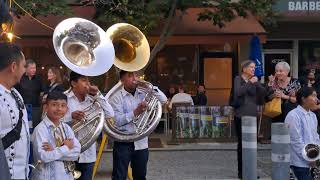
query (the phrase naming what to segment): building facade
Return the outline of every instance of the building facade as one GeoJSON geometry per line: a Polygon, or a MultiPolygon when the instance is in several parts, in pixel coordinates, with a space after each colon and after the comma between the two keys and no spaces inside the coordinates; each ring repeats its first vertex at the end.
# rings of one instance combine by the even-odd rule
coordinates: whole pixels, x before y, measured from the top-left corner
{"type": "MultiPolygon", "coordinates": [[[[196,93],[196,88],[198,84],[205,84],[209,105],[227,105],[232,84],[233,77],[238,74],[239,65],[242,60],[248,59],[249,47],[249,42],[253,35],[259,35],[261,42],[265,42],[266,38],[266,33],[264,29],[256,19],[250,14],[246,19],[238,17],[231,22],[225,24],[223,28],[215,27],[210,21],[201,22],[197,21],[197,14],[202,10],[199,8],[190,8],[181,19],[176,20],[174,33],[167,40],[165,47],[158,53],[156,58],[145,71],[145,79],[153,83],[161,88],[165,93],[171,85],[176,88],[180,84],[187,86],[187,91],[193,95],[196,93]]],[[[22,39],[16,39],[16,43],[21,45],[27,58],[33,59],[37,62],[39,73],[46,79],[47,69],[51,66],[57,66],[63,71],[66,78],[68,77],[68,70],[60,61],[54,51],[52,43],[52,38],[53,30],[45,27],[36,22],[29,17],[23,17],[19,19],[15,19],[14,33],[22,39]]],[[[104,75],[93,78],[94,83],[102,89],[109,90],[118,80],[117,71],[113,68],[104,75]]],[[[73,6],[75,16],[87,19],[92,20],[95,12],[93,7],[87,6],[73,6]]],[[[158,40],[162,29],[160,23],[158,28],[146,36],[152,49],[158,40]]],[[[68,17],[59,17],[50,16],[46,17],[37,17],[43,22],[54,28],[60,21],[68,17]]]]}

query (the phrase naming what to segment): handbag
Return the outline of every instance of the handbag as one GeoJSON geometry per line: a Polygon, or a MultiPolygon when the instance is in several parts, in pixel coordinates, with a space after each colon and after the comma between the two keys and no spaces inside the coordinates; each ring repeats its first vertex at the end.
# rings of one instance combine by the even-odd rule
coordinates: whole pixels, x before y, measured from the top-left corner
{"type": "Polygon", "coordinates": [[[273,99],[269,102],[265,104],[263,114],[264,115],[268,117],[273,118],[280,115],[282,113],[281,106],[281,98],[275,98],[273,99]]]}

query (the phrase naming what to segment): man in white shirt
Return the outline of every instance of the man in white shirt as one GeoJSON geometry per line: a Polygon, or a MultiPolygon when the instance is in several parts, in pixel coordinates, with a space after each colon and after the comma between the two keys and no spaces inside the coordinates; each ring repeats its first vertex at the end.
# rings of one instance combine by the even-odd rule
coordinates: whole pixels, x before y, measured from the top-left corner
{"type": "Polygon", "coordinates": [[[5,151],[7,162],[0,162],[3,163],[8,163],[9,170],[11,175],[11,179],[28,179],[28,175],[29,169],[28,170],[29,151],[30,141],[29,128],[26,109],[25,109],[22,97],[13,86],[18,83],[25,71],[25,58],[20,48],[14,44],[5,42],[1,42],[0,45],[0,115],[0,135],[5,151]]]}
{"type": "MultiPolygon", "coordinates": [[[[125,132],[132,133],[136,130],[135,126],[132,122],[134,118],[143,113],[146,107],[146,102],[143,100],[146,94],[137,88],[137,76],[135,72],[120,71],[120,79],[124,87],[119,91],[114,94],[109,100],[110,105],[113,107],[115,114],[115,124],[120,130],[125,132]]],[[[132,171],[133,179],[138,180],[145,180],[146,178],[148,157],[149,157],[148,144],[148,136],[142,139],[134,142],[119,142],[115,141],[113,149],[113,165],[112,180],[126,180],[128,167],[129,163],[131,162],[132,171]]],[[[153,88],[153,93],[162,104],[166,103],[167,99],[165,95],[156,87],[153,88]]]]}
{"type": "MultiPolygon", "coordinates": [[[[105,115],[105,118],[110,118],[114,116],[114,113],[112,108],[108,102],[105,98],[100,92],[97,86],[91,86],[88,77],[78,74],[74,72],[70,72],[70,78],[71,90],[66,93],[68,100],[68,107],[69,109],[65,117],[65,121],[79,120],[83,119],[85,115],[83,111],[84,109],[93,103],[93,99],[96,99],[99,103],[104,111],[105,115]]],[[[92,178],[94,163],[96,160],[96,146],[95,142],[92,146],[85,151],[81,153],[78,163],[76,163],[78,169],[82,174],[79,180],[91,180],[92,178]]],[[[87,132],[81,130],[75,135],[79,138],[85,136],[87,132]]]]}
{"type": "Polygon", "coordinates": [[[319,134],[317,132],[318,123],[316,115],[310,110],[317,106],[317,94],[315,90],[311,87],[302,87],[297,93],[296,100],[297,98],[298,107],[289,112],[285,119],[285,123],[289,124],[290,142],[290,164],[293,171],[298,180],[311,180],[310,167],[316,167],[316,161],[311,162],[306,160],[303,156],[303,149],[306,144],[320,144],[319,134]]]}
{"type": "Polygon", "coordinates": [[[184,88],[181,84],[178,88],[179,93],[178,93],[172,97],[172,98],[169,105],[169,109],[172,109],[172,104],[175,103],[191,103],[189,104],[194,105],[193,99],[192,99],[191,95],[184,92],[184,88]]]}

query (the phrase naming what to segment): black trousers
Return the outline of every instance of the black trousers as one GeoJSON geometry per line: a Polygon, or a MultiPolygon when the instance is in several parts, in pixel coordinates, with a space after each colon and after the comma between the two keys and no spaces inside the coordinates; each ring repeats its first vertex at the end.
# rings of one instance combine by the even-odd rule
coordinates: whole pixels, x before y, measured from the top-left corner
{"type": "Polygon", "coordinates": [[[94,162],[90,163],[80,163],[76,162],[76,170],[79,170],[81,173],[81,175],[79,179],[77,180],[92,180],[92,178],[94,166],[95,163],[94,162]]]}
{"type": "Polygon", "coordinates": [[[112,179],[115,180],[126,180],[127,178],[128,167],[130,162],[131,162],[132,174],[134,180],[146,180],[147,166],[148,159],[149,155],[149,153],[148,149],[139,150],[135,150],[134,143],[132,142],[129,143],[125,142],[114,142],[113,153],[113,166],[112,179]]]}
{"type": "Polygon", "coordinates": [[[237,137],[238,142],[237,143],[237,153],[238,169],[238,177],[241,178],[242,178],[242,134],[241,121],[241,117],[234,117],[235,126],[237,137]]]}

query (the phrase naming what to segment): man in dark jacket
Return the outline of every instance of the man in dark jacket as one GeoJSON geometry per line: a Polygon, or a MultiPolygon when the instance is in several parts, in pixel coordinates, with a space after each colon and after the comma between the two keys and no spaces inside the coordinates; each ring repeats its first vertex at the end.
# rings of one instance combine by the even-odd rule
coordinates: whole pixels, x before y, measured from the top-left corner
{"type": "Polygon", "coordinates": [[[26,72],[22,77],[19,84],[15,86],[17,87],[16,88],[22,96],[24,100],[25,104],[32,104],[32,107],[40,107],[40,96],[41,92],[43,92],[44,87],[41,79],[40,76],[36,75],[36,64],[33,60],[29,59],[26,62],[26,72]]]}
{"type": "Polygon", "coordinates": [[[15,86],[15,87],[21,95],[27,108],[28,113],[32,113],[32,121],[33,127],[37,127],[36,126],[41,120],[41,114],[40,110],[41,102],[40,97],[42,94],[44,90],[44,85],[42,82],[41,77],[36,74],[36,64],[34,60],[28,59],[27,61],[26,59],[26,64],[25,69],[26,67],[26,72],[21,78],[20,83],[15,86]]]}
{"type": "Polygon", "coordinates": [[[204,106],[207,105],[207,97],[205,93],[205,86],[202,84],[201,83],[198,87],[198,88],[196,96],[194,96],[194,104],[196,105],[200,105],[204,106]]]}

